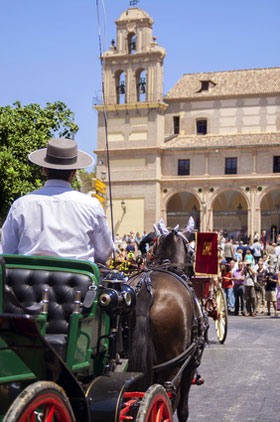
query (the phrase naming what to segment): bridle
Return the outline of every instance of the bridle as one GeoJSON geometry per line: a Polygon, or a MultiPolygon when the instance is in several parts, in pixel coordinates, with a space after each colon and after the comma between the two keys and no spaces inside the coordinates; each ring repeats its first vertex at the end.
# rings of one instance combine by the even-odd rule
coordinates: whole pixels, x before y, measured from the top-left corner
{"type": "Polygon", "coordinates": [[[161,244],[161,240],[165,238],[170,234],[172,233],[176,236],[179,236],[182,240],[187,259],[187,264],[189,267],[189,258],[188,260],[189,255],[189,251],[188,244],[189,246],[189,241],[183,233],[178,230],[177,225],[176,227],[166,234],[160,234],[156,237],[156,241],[154,247],[155,252],[154,253],[154,262],[158,262],[159,260],[158,252],[157,252],[159,249],[161,244]]]}

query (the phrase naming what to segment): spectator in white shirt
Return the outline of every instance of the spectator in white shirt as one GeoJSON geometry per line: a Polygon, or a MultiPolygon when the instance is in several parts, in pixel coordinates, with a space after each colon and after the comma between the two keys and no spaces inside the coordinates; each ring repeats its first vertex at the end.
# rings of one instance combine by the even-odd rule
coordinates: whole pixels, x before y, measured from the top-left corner
{"type": "Polygon", "coordinates": [[[252,250],[253,256],[255,260],[255,264],[257,264],[259,259],[262,257],[263,249],[261,242],[256,238],[255,237],[254,242],[251,248],[252,250]]]}
{"type": "Polygon", "coordinates": [[[63,138],[59,139],[51,139],[46,148],[32,152],[28,157],[30,161],[44,168],[47,180],[43,188],[32,192],[16,200],[12,205],[2,229],[2,236],[1,243],[3,253],[8,254],[37,255],[49,256],[105,262],[112,253],[114,246],[104,211],[98,200],[72,189],[71,184],[77,169],[90,167],[93,163],[92,157],[83,151],[78,150],[76,142],[69,139],[63,138]]]}

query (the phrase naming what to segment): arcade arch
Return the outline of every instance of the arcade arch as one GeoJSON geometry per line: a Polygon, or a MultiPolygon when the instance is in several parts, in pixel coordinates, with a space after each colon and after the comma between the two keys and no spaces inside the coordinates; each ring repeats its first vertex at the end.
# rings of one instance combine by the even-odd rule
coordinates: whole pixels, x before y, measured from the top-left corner
{"type": "Polygon", "coordinates": [[[228,190],[224,191],[217,195],[213,202],[213,230],[216,231],[222,230],[226,232],[231,239],[238,240],[247,237],[248,225],[248,209],[247,202],[245,198],[241,192],[234,190],[228,190]]]}
{"type": "Polygon", "coordinates": [[[261,201],[260,207],[261,209],[261,231],[265,230],[267,234],[268,240],[276,241],[277,236],[280,232],[280,190],[276,189],[269,192],[264,195],[261,201]]]}
{"type": "Polygon", "coordinates": [[[181,229],[185,227],[190,216],[193,216],[195,223],[195,229],[200,230],[200,205],[197,199],[194,194],[187,192],[179,192],[171,196],[167,203],[166,209],[167,221],[167,226],[174,228],[178,223],[181,229]]]}

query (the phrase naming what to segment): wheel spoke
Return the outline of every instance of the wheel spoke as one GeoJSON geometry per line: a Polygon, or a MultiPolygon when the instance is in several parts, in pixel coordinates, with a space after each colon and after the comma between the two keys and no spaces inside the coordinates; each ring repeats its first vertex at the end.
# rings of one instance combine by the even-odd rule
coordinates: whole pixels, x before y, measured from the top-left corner
{"type": "Polygon", "coordinates": [[[227,330],[227,310],[225,297],[222,290],[218,289],[216,293],[216,300],[218,315],[218,317],[215,323],[217,335],[218,340],[222,343],[225,341],[227,330]]]}
{"type": "Polygon", "coordinates": [[[162,402],[159,406],[157,413],[156,419],[155,422],[160,422],[162,421],[162,417],[164,408],[164,404],[162,402]]]}
{"type": "Polygon", "coordinates": [[[154,384],[147,390],[141,403],[139,410],[137,414],[136,422],[172,422],[172,411],[170,401],[168,395],[165,390],[161,385],[154,384]]]}
{"type": "Polygon", "coordinates": [[[153,407],[152,412],[152,418],[151,422],[155,422],[157,421],[156,417],[157,419],[157,411],[158,403],[156,402],[153,407]]]}
{"type": "Polygon", "coordinates": [[[52,422],[53,414],[54,416],[55,406],[53,405],[48,413],[47,417],[44,422],[52,422]]]}

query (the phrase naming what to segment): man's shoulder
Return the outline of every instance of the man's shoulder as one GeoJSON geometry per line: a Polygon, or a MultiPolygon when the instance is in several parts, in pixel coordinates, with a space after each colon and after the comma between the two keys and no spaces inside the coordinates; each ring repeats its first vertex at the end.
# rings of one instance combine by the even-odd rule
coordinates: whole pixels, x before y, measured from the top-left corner
{"type": "Polygon", "coordinates": [[[11,207],[11,211],[23,207],[28,207],[33,205],[31,204],[42,203],[46,203],[53,200],[54,196],[56,203],[60,201],[65,203],[70,202],[74,204],[84,205],[90,209],[98,210],[102,211],[103,209],[98,199],[85,194],[76,190],[71,190],[64,192],[60,195],[46,195],[43,187],[42,189],[37,190],[33,191],[15,200],[11,207]]]}
{"type": "Polygon", "coordinates": [[[77,204],[84,205],[95,210],[98,210],[103,211],[103,209],[99,200],[95,197],[93,197],[82,192],[75,190],[70,191],[67,196],[66,194],[64,198],[66,201],[68,200],[77,204]]]}
{"type": "Polygon", "coordinates": [[[27,194],[22,196],[18,198],[12,203],[11,208],[11,209],[15,209],[25,204],[33,201],[34,199],[30,192],[27,194]]]}

